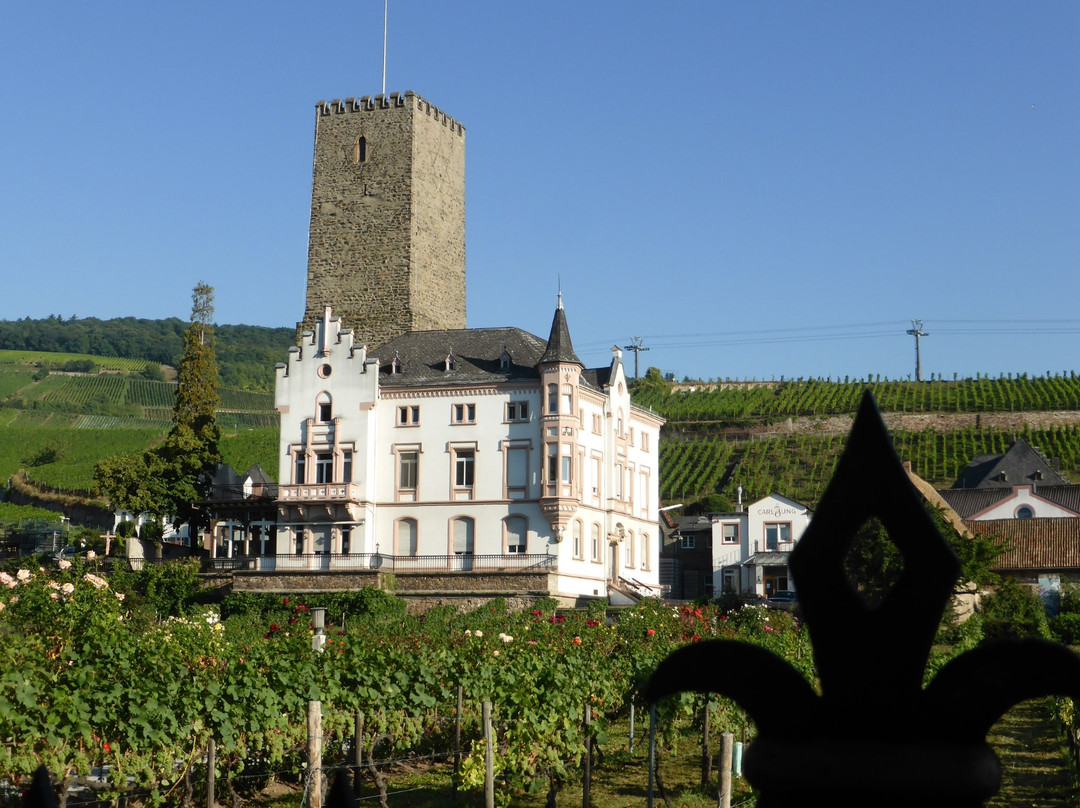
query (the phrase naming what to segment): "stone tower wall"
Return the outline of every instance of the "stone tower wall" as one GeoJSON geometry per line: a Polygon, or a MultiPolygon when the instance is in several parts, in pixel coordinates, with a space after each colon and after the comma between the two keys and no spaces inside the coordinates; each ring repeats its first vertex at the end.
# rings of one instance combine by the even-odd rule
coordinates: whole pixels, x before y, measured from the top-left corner
{"type": "Polygon", "coordinates": [[[409,330],[465,328],[464,127],[412,92],[317,104],[306,306],[301,331],[314,329],[327,304],[357,335],[357,343],[375,347],[409,330]],[[358,154],[358,138],[363,138],[363,155],[358,154]]]}

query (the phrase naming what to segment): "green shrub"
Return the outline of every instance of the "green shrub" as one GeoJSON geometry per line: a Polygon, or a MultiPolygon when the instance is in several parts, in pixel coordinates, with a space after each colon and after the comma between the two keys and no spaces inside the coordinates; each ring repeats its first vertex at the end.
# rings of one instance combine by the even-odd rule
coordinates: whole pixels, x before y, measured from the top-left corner
{"type": "Polygon", "coordinates": [[[1070,645],[1080,645],[1080,613],[1072,612],[1062,612],[1050,622],[1050,628],[1054,638],[1063,643],[1070,645]]]}
{"type": "Polygon", "coordinates": [[[155,612],[159,619],[189,615],[197,609],[199,596],[202,588],[198,575],[200,565],[197,558],[157,563],[148,563],[140,570],[128,573],[114,573],[116,580],[116,588],[132,598],[137,603],[142,603],[155,612]]]}
{"type": "Polygon", "coordinates": [[[987,640],[1011,638],[1050,638],[1050,631],[1043,603],[1035,592],[1014,580],[1006,578],[993,594],[983,600],[982,610],[984,635],[987,640]]]}

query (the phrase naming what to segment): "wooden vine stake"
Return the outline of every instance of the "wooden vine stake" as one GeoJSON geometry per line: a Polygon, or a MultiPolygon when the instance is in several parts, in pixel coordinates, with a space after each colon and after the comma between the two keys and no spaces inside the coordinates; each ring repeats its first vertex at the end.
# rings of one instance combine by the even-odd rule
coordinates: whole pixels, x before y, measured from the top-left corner
{"type": "Polygon", "coordinates": [[[492,727],[491,708],[491,702],[484,700],[482,707],[483,728],[485,743],[485,808],[494,808],[494,735],[492,727]]]}
{"type": "Polygon", "coordinates": [[[309,702],[307,727],[308,741],[308,771],[309,781],[308,808],[322,808],[322,742],[321,719],[321,701],[313,700],[309,702]]]}
{"type": "Polygon", "coordinates": [[[734,737],[730,732],[722,733],[720,769],[720,808],[730,808],[732,788],[732,764],[734,737]]]}

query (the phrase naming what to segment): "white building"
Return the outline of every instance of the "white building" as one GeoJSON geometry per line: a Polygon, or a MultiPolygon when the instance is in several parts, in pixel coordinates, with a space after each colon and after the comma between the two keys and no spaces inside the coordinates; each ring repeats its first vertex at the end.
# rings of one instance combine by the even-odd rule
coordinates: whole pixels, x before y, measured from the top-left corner
{"type": "Polygon", "coordinates": [[[809,524],[813,514],[805,505],[774,493],[749,505],[742,512],[717,516],[712,519],[713,584],[715,592],[732,592],[768,597],[774,593],[794,588],[788,572],[788,557],[809,524]]]}
{"type": "Polygon", "coordinates": [[[549,569],[552,594],[569,603],[596,597],[615,600],[658,590],[658,441],[662,418],[631,404],[620,350],[614,348],[611,366],[587,370],[574,352],[560,297],[547,341],[517,328],[410,331],[369,353],[326,307],[323,318],[278,367],[275,400],[281,419],[276,567],[333,570],[368,565],[397,571],[426,570],[465,574],[487,570],[549,569]]]}

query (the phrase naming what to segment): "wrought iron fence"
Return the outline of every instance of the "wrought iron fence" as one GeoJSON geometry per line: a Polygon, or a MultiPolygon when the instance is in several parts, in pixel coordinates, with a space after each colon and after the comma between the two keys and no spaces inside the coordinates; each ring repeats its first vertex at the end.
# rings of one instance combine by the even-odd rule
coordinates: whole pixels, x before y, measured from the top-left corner
{"type": "Polygon", "coordinates": [[[528,571],[554,569],[556,556],[544,554],[465,554],[398,556],[376,553],[339,554],[335,553],[316,553],[312,554],[283,554],[259,556],[240,556],[204,559],[203,567],[205,571],[253,571],[266,572],[289,571],[329,571],[352,572],[370,571],[411,572],[528,571]]]}

